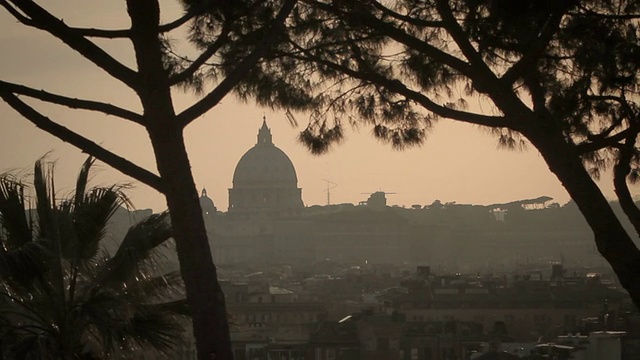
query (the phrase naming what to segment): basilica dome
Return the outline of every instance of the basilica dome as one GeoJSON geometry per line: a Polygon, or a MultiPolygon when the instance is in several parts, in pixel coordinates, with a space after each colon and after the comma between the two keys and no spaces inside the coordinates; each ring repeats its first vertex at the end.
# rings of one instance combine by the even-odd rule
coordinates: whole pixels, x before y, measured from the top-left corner
{"type": "Polygon", "coordinates": [[[266,118],[258,132],[256,145],[247,151],[241,158],[236,167],[233,178],[233,186],[229,191],[229,212],[268,212],[282,215],[291,214],[291,210],[303,207],[301,196],[301,190],[297,186],[297,178],[294,165],[286,154],[273,144],[271,132],[266,123],[266,118]]]}
{"type": "Polygon", "coordinates": [[[233,178],[233,188],[246,188],[267,187],[271,188],[280,187],[297,187],[297,178],[294,166],[288,156],[281,150],[273,144],[270,131],[265,120],[259,131],[257,144],[243,155],[236,167],[233,178]]]}

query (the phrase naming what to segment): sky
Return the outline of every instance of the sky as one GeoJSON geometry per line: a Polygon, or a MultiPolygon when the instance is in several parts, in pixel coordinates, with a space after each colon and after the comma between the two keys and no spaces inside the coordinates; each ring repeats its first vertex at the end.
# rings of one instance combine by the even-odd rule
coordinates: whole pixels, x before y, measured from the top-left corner
{"type": "MultiPolygon", "coordinates": [[[[423,147],[397,151],[374,139],[369,128],[348,129],[345,141],[323,156],[311,155],[296,138],[306,123],[306,114],[295,114],[301,126],[295,128],[287,121],[284,112],[259,107],[228,96],[220,104],[186,128],[185,136],[193,173],[198,189],[205,187],[219,210],[226,211],[234,169],[241,156],[255,144],[257,132],[265,116],[272,131],[274,143],[290,157],[296,169],[305,205],[327,204],[327,180],[337,185],[330,190],[331,203],[358,203],[375,191],[389,192],[387,204],[400,206],[427,205],[436,200],[466,204],[493,204],[548,195],[562,205],[570,198],[533,147],[520,151],[498,150],[497,139],[483,129],[447,120],[436,122],[423,147]]],[[[112,102],[120,106],[139,111],[140,105],[134,94],[53,37],[21,25],[0,8],[0,79],[76,97],[112,102]]],[[[28,173],[36,160],[46,154],[48,159],[56,162],[58,190],[61,196],[71,192],[77,172],[87,155],[36,128],[0,100],[0,173],[11,171],[28,173]]],[[[154,172],[156,167],[148,138],[143,128],[104,115],[41,105],[36,102],[29,102],[52,119],[84,135],[112,151],[154,172]]],[[[66,0],[62,2],[42,2],[46,8],[72,26],[85,27],[126,28],[128,24],[124,1],[66,0]]],[[[95,185],[125,183],[133,185],[129,194],[136,208],[166,209],[163,195],[99,162],[91,182],[95,185]]],[[[97,43],[127,65],[133,67],[130,45],[123,41],[103,41],[97,43]]],[[[162,18],[166,23],[181,14],[177,1],[162,1],[162,18]]],[[[192,93],[174,92],[176,109],[184,108],[197,99],[192,93]]],[[[599,184],[607,197],[614,198],[610,180],[606,176],[599,184]]],[[[488,105],[477,103],[470,105],[479,108],[488,105]]]]}

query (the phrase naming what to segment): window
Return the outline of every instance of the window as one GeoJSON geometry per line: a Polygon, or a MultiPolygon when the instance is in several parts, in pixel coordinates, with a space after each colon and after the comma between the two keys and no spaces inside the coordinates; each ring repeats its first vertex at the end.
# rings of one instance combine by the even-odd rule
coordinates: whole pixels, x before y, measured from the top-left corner
{"type": "Polygon", "coordinates": [[[417,348],[412,348],[411,351],[411,360],[418,360],[419,358],[419,352],[417,348]]]}
{"type": "Polygon", "coordinates": [[[334,348],[330,348],[326,350],[326,359],[329,360],[335,360],[336,358],[336,352],[334,348]]]}
{"type": "Polygon", "coordinates": [[[271,314],[263,314],[262,317],[262,322],[265,323],[270,323],[271,321],[271,314]]]}

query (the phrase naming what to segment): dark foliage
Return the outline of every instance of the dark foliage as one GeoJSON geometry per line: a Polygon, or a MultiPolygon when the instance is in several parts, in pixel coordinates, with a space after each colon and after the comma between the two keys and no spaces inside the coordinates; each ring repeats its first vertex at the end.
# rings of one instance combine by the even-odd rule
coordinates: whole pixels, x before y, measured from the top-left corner
{"type": "Polygon", "coordinates": [[[0,177],[0,238],[3,250],[0,254],[0,279],[2,286],[0,293],[0,350],[3,358],[77,359],[102,358],[114,356],[132,356],[143,349],[164,354],[170,352],[178,343],[183,330],[182,315],[186,312],[178,310],[177,303],[182,303],[182,282],[178,273],[156,274],[157,250],[172,236],[166,213],[151,216],[131,228],[115,254],[110,257],[101,244],[107,238],[106,225],[119,206],[129,204],[120,187],[87,188],[88,174],[94,159],[89,158],[82,167],[73,197],[57,200],[54,188],[53,167],[39,159],[35,167],[33,199],[29,187],[14,176],[6,175],[0,177]]]}

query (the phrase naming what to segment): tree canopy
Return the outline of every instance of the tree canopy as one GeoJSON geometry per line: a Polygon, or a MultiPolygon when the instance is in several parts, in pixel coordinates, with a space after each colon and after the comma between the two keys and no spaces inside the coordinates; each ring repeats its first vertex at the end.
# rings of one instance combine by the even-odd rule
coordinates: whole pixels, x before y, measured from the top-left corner
{"type": "MultiPolygon", "coordinates": [[[[594,232],[596,244],[636,303],[640,306],[640,288],[636,281],[640,276],[640,254],[630,235],[626,233],[594,181],[601,172],[613,169],[616,192],[628,217],[640,231],[640,213],[630,194],[628,183],[637,180],[639,152],[637,148],[639,37],[640,4],[634,1],[616,0],[601,1],[467,0],[376,1],[309,0],[300,2],[287,22],[286,31],[275,48],[236,89],[241,97],[255,97],[260,104],[297,108],[299,104],[312,104],[310,123],[299,137],[312,151],[320,153],[342,138],[344,126],[350,124],[371,126],[374,135],[398,148],[421,144],[432,122],[441,119],[455,120],[490,129],[497,137],[500,145],[509,148],[521,147],[529,143],[538,151],[576,203],[594,232]],[[486,104],[479,108],[469,106],[470,100],[486,104]]],[[[232,46],[223,53],[229,60],[246,53],[245,47],[232,46]]]]}

